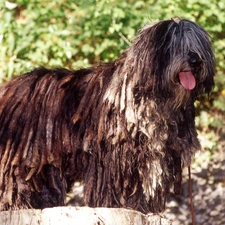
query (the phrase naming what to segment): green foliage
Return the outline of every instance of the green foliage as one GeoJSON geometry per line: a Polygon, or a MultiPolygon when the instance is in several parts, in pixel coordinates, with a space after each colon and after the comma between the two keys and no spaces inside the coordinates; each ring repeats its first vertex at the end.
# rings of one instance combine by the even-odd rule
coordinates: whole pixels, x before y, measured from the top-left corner
{"type": "Polygon", "coordinates": [[[177,17],[189,19],[198,23],[206,29],[212,37],[217,61],[217,74],[216,78],[215,89],[210,100],[210,104],[204,100],[200,103],[196,103],[198,110],[197,124],[203,135],[214,144],[207,148],[213,148],[218,140],[215,134],[212,138],[212,132],[216,133],[220,127],[224,126],[225,98],[225,84],[224,80],[225,66],[225,0],[213,0],[209,2],[204,0],[120,0],[57,0],[53,1],[29,0],[9,0],[0,2],[0,82],[10,79],[13,74],[19,74],[41,65],[48,67],[61,67],[74,68],[84,67],[115,59],[122,51],[128,47],[140,27],[147,23],[151,23],[159,20],[177,17]],[[212,129],[209,131],[208,127],[212,129]]]}

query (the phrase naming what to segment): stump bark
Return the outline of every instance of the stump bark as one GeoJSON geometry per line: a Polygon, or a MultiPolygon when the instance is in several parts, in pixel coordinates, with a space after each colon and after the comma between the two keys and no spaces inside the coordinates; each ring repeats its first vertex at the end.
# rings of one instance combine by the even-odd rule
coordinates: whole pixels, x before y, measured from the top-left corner
{"type": "Polygon", "coordinates": [[[48,208],[41,210],[36,210],[32,209],[24,210],[6,211],[0,212],[0,224],[3,225],[41,225],[99,225],[170,225],[173,223],[158,215],[152,214],[145,215],[137,211],[118,208],[100,208],[78,207],[56,207],[54,208],[48,208]]]}

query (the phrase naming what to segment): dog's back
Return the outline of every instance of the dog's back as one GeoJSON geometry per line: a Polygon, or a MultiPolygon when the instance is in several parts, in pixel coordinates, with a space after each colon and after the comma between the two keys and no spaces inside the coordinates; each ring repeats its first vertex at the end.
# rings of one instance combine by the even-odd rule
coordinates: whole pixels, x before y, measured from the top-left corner
{"type": "Polygon", "coordinates": [[[26,208],[28,207],[41,208],[64,204],[65,193],[70,187],[75,179],[78,179],[81,175],[81,169],[78,168],[82,162],[73,161],[75,157],[74,148],[75,143],[72,132],[74,128],[72,124],[71,115],[75,112],[83,93],[90,78],[88,76],[92,71],[88,69],[84,69],[77,72],[63,69],[49,70],[44,68],[40,68],[33,71],[15,78],[11,81],[5,84],[0,87],[0,192],[0,210],[5,210],[11,208],[26,208]],[[68,167],[71,170],[67,171],[68,167]]]}

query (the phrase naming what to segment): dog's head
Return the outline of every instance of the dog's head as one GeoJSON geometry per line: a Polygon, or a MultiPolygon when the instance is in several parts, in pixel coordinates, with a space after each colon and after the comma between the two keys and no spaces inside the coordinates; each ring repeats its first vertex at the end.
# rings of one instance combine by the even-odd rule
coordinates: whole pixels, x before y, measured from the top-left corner
{"type": "Polygon", "coordinates": [[[160,95],[166,98],[174,98],[174,107],[177,107],[195,99],[201,94],[209,94],[212,90],[214,83],[213,79],[214,73],[214,56],[209,35],[204,29],[195,23],[184,19],[173,19],[159,22],[151,26],[144,27],[136,38],[132,50],[132,54],[136,56],[135,64],[134,64],[138,71],[137,73],[142,75],[142,82],[141,86],[146,86],[145,94],[149,92],[160,95]]]}

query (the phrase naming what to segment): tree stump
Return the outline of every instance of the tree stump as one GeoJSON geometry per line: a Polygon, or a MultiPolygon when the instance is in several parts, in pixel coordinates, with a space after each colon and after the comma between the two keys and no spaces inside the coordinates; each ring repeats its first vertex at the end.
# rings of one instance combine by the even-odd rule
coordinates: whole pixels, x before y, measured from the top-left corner
{"type": "Polygon", "coordinates": [[[36,210],[32,209],[24,210],[6,211],[0,212],[0,224],[3,225],[53,225],[111,225],[170,225],[173,223],[158,215],[152,214],[145,215],[137,211],[118,208],[100,208],[78,207],[56,207],[54,208],[48,208],[41,210],[36,210]]]}

